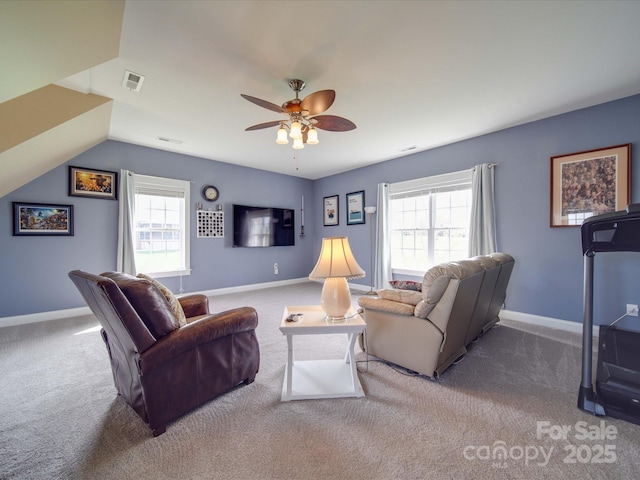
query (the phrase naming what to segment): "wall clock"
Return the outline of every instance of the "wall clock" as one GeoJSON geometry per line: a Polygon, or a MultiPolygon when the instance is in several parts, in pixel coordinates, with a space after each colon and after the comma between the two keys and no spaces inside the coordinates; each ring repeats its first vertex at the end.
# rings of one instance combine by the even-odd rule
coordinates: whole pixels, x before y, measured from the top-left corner
{"type": "Polygon", "coordinates": [[[208,185],[203,187],[202,194],[204,199],[208,201],[216,201],[219,197],[219,192],[217,188],[211,185],[208,185]]]}

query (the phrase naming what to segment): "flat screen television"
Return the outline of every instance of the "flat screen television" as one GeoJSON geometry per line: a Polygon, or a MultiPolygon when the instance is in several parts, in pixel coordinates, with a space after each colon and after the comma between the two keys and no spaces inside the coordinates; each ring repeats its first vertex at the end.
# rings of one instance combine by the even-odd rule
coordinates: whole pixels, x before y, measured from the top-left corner
{"type": "Polygon", "coordinates": [[[294,210],[281,208],[248,206],[233,204],[233,247],[258,247],[291,246],[295,244],[294,233],[294,210]]]}

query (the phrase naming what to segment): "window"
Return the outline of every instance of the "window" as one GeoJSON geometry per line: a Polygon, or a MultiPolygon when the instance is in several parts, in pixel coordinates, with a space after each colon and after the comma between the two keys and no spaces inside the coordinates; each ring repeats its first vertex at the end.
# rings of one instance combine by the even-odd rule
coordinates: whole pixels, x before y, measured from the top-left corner
{"type": "Polygon", "coordinates": [[[390,230],[391,262],[393,273],[422,274],[432,266],[447,261],[466,258],[468,253],[469,230],[472,198],[471,187],[471,170],[390,184],[390,230]]]}
{"type": "Polygon", "coordinates": [[[189,241],[189,217],[188,212],[190,185],[188,181],[148,176],[135,174],[135,212],[134,217],[135,259],[137,271],[152,274],[156,277],[190,274],[189,241]]]}

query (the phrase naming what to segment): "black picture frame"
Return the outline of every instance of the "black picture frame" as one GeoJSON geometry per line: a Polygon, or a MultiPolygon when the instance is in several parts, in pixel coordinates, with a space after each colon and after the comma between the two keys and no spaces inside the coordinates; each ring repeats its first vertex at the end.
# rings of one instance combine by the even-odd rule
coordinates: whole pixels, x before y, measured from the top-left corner
{"type": "Polygon", "coordinates": [[[365,224],[365,219],[364,205],[365,201],[365,192],[363,190],[346,194],[347,224],[348,225],[365,224]]]}
{"type": "Polygon", "coordinates": [[[332,196],[328,196],[323,198],[323,222],[324,226],[335,226],[339,225],[339,197],[337,194],[332,196]]]}
{"type": "Polygon", "coordinates": [[[74,236],[74,218],[73,205],[17,202],[13,202],[13,236],[74,236]]]}
{"type": "Polygon", "coordinates": [[[117,200],[118,180],[118,176],[117,172],[98,170],[73,166],[69,166],[69,196],[78,196],[112,200],[117,200]]]}

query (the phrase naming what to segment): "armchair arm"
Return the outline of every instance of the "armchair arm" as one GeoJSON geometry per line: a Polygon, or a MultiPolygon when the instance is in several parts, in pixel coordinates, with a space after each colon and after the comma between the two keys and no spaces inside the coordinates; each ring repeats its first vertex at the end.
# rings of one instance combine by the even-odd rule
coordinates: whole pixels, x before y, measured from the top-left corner
{"type": "Polygon", "coordinates": [[[255,330],[258,323],[257,311],[251,307],[242,307],[215,314],[208,315],[180,328],[175,330],[158,341],[150,348],[140,355],[138,362],[140,373],[143,375],[150,372],[164,363],[198,346],[232,334],[255,330]]]}
{"type": "Polygon", "coordinates": [[[207,296],[202,294],[188,294],[177,297],[184,311],[186,317],[189,318],[197,316],[209,314],[209,300],[207,296]]]}

